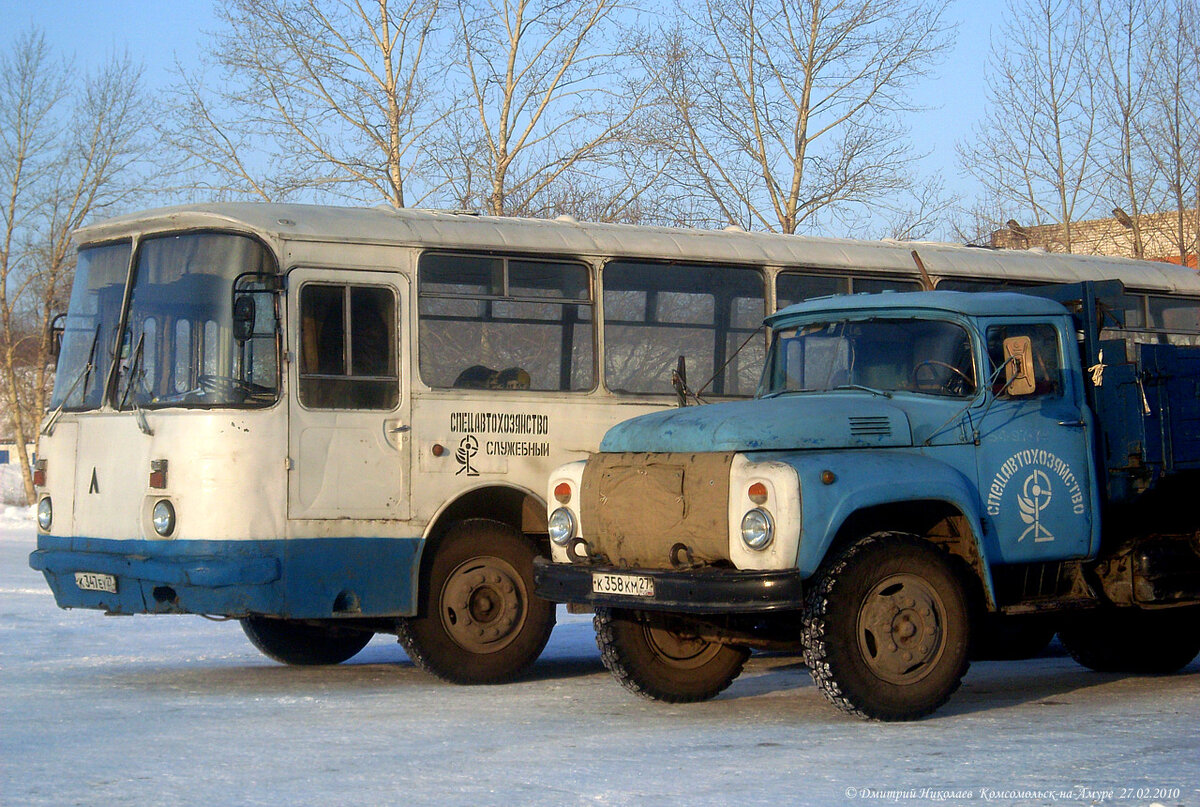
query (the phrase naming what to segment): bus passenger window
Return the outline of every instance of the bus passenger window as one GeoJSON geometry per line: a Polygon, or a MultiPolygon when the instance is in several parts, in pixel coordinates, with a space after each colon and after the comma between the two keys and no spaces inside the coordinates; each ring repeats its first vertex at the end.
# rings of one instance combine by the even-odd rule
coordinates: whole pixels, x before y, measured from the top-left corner
{"type": "Polygon", "coordinates": [[[308,408],[392,410],[399,401],[395,297],[390,289],[378,287],[308,284],[301,291],[300,402],[308,408]]]}
{"type": "Polygon", "coordinates": [[[589,267],[580,263],[463,254],[427,253],[420,260],[419,295],[419,364],[422,380],[431,387],[497,391],[528,390],[551,391],[585,391],[595,387],[594,332],[589,267]]]}

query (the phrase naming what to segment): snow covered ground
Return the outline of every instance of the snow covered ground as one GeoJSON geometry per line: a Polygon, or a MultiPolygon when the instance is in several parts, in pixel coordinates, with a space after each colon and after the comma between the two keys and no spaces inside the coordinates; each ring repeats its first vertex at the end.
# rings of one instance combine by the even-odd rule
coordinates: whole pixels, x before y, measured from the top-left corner
{"type": "Polygon", "coordinates": [[[379,636],[353,661],[335,668],[287,668],[258,655],[235,623],[215,623],[196,617],[106,617],[97,612],[59,610],[42,578],[26,565],[35,541],[30,508],[0,508],[0,804],[5,805],[586,805],[826,805],[837,804],[1200,805],[1200,662],[1175,677],[1143,678],[1090,673],[1076,666],[1057,646],[1035,662],[976,663],[952,703],[928,720],[906,725],[866,723],[844,717],[825,704],[794,657],[757,655],[727,693],[708,703],[674,707],[638,699],[621,689],[600,666],[588,617],[564,615],[532,679],[504,687],[453,687],[417,672],[391,637],[379,636]]]}

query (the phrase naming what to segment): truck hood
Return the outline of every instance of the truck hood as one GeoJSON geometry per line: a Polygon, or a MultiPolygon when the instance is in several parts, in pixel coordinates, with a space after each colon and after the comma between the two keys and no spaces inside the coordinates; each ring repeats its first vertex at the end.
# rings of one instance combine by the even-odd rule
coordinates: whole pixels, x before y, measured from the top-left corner
{"type": "Polygon", "coordinates": [[[695,452],[900,447],[913,445],[910,423],[905,413],[883,397],[865,398],[862,392],[842,392],[798,394],[763,400],[743,401],[682,408],[644,415],[619,424],[608,431],[600,446],[602,452],[695,452]]]}

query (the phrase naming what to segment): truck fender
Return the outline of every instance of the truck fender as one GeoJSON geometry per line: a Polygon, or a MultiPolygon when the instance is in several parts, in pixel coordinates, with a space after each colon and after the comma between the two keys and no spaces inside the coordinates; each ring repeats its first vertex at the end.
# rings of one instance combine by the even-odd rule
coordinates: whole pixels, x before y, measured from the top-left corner
{"type": "Polygon", "coordinates": [[[970,532],[966,539],[972,543],[977,560],[970,559],[976,568],[988,602],[994,603],[992,576],[985,546],[978,492],[973,482],[952,466],[920,454],[892,454],[865,456],[863,452],[823,452],[800,458],[794,464],[800,476],[803,501],[803,522],[797,566],[805,578],[815,572],[829,552],[842,528],[853,515],[869,508],[885,505],[935,501],[944,503],[960,512],[970,532]]]}

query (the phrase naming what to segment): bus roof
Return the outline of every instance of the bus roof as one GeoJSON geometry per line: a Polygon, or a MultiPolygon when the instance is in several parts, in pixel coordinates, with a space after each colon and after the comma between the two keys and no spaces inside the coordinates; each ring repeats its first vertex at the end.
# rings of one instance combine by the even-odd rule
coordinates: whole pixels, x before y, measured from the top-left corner
{"type": "Polygon", "coordinates": [[[939,277],[982,278],[1053,282],[1118,279],[1131,288],[1200,294],[1200,279],[1195,272],[1177,265],[1104,256],[1063,255],[1036,251],[996,250],[930,242],[867,241],[726,230],[722,231],[579,222],[563,217],[554,220],[487,216],[428,210],[231,202],[166,207],[125,215],[83,227],[75,233],[80,245],[109,240],[130,234],[217,228],[252,232],[271,242],[292,240],[382,244],[580,257],[593,256],[774,266],[781,267],[896,273],[919,277],[910,251],[916,249],[930,274],[939,277]]]}

